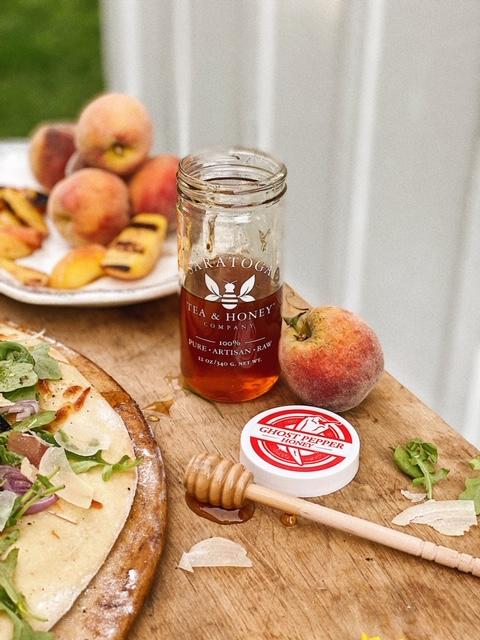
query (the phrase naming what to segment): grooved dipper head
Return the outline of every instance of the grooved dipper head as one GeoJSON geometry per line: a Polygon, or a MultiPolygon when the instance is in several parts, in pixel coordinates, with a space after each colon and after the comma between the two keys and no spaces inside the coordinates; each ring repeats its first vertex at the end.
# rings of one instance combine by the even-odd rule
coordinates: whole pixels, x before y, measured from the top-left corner
{"type": "Polygon", "coordinates": [[[239,508],[245,503],[245,492],[248,486],[253,480],[251,472],[246,471],[242,464],[225,459],[216,454],[210,454],[203,452],[193,457],[188,464],[184,477],[184,484],[186,491],[200,502],[207,503],[227,509],[234,509],[239,508]]]}

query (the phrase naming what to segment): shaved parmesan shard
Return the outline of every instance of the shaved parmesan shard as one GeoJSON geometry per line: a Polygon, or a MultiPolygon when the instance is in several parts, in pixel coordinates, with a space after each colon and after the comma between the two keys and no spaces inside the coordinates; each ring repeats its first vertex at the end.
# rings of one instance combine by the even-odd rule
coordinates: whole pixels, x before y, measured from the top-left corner
{"type": "Polygon", "coordinates": [[[247,556],[247,550],[236,542],[220,537],[213,537],[201,541],[191,547],[188,552],[184,552],[177,567],[189,572],[193,572],[194,567],[252,567],[252,562],[247,556]]]}
{"type": "Polygon", "coordinates": [[[59,445],[68,451],[81,456],[90,456],[94,455],[99,451],[103,451],[108,449],[111,443],[111,438],[106,434],[98,434],[89,438],[83,438],[76,433],[72,433],[61,429],[55,433],[54,438],[59,445]]]}
{"type": "Polygon", "coordinates": [[[82,516],[74,505],[71,505],[64,501],[60,500],[53,504],[52,507],[46,512],[51,515],[61,519],[72,524],[78,524],[82,516]]]}
{"type": "Polygon", "coordinates": [[[188,572],[193,573],[193,568],[189,560],[189,558],[188,553],[184,552],[177,567],[183,570],[188,572]]]}
{"type": "Polygon", "coordinates": [[[401,489],[401,494],[407,499],[414,503],[422,502],[427,497],[427,493],[421,493],[411,492],[407,490],[406,490],[401,489]]]}
{"type": "Polygon", "coordinates": [[[469,530],[470,527],[477,524],[474,502],[471,500],[449,500],[441,501],[429,500],[423,503],[409,507],[396,516],[392,521],[393,524],[404,526],[411,524],[424,524],[430,526],[440,533],[451,536],[460,536],[469,530]]]}
{"type": "Polygon", "coordinates": [[[17,498],[17,494],[11,491],[5,490],[0,492],[0,531],[3,531],[4,527],[10,516],[16,499],[17,498]]]}
{"type": "Polygon", "coordinates": [[[60,447],[50,447],[44,454],[40,462],[39,469],[39,473],[48,477],[54,474],[50,481],[55,485],[64,485],[64,489],[58,490],[57,495],[66,501],[79,507],[86,509],[90,507],[93,497],[93,488],[86,482],[74,473],[66,457],[65,451],[60,447]]]}
{"type": "Polygon", "coordinates": [[[30,463],[27,457],[24,457],[21,462],[20,471],[31,483],[35,482],[37,475],[38,471],[34,465],[30,463]]]}

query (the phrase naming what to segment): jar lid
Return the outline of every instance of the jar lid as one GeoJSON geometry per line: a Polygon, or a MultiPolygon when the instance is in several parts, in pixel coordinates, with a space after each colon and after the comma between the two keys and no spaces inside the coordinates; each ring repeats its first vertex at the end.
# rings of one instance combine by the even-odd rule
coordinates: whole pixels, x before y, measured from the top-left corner
{"type": "Polygon", "coordinates": [[[339,415],[324,409],[308,406],[295,405],[272,408],[260,413],[247,422],[241,434],[240,453],[240,460],[245,467],[253,473],[255,482],[266,487],[297,497],[311,497],[329,494],[342,488],[354,478],[358,470],[360,444],[358,435],[352,425],[339,415]]]}

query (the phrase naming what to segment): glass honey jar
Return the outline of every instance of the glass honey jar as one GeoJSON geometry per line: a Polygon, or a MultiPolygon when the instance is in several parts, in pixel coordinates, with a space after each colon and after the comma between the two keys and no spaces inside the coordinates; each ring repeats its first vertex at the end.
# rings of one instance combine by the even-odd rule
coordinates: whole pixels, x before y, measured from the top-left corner
{"type": "Polygon", "coordinates": [[[254,149],[228,148],[207,151],[185,157],[180,162],[177,180],[178,192],[178,254],[180,279],[181,369],[186,386],[208,399],[225,402],[240,402],[260,396],[271,388],[279,377],[278,346],[281,330],[282,282],[281,260],[282,210],[286,188],[286,166],[267,154],[254,149]]]}

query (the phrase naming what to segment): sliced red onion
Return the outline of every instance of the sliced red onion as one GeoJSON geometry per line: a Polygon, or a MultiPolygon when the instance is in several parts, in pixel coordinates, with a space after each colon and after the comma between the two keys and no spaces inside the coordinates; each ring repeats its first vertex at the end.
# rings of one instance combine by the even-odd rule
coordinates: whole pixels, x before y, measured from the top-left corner
{"type": "Polygon", "coordinates": [[[2,489],[12,491],[20,495],[22,495],[29,490],[32,484],[17,468],[9,465],[0,465],[0,479],[2,482],[2,489]]]}
{"type": "MultiPolygon", "coordinates": [[[[2,490],[9,490],[19,495],[23,495],[31,488],[32,484],[18,469],[9,465],[0,465],[0,478],[3,482],[2,486],[2,490]]],[[[48,508],[56,502],[59,498],[54,494],[41,499],[30,507],[25,513],[28,514],[35,514],[48,508]]]]}
{"type": "Polygon", "coordinates": [[[43,498],[37,502],[32,505],[24,514],[34,514],[44,510],[48,508],[54,504],[58,499],[57,495],[53,494],[53,495],[43,498]]]}
{"type": "Polygon", "coordinates": [[[38,413],[40,409],[39,404],[37,400],[21,400],[12,404],[0,406],[0,414],[16,414],[16,421],[19,421],[38,413]]]}

